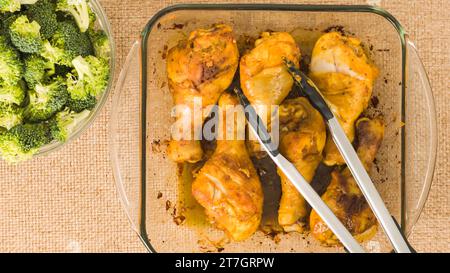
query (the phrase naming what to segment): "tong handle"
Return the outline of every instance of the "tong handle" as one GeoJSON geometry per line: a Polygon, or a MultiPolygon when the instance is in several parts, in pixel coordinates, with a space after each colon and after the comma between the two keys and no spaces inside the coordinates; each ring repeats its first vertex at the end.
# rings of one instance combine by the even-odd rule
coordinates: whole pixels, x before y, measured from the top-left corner
{"type": "Polygon", "coordinates": [[[408,253],[414,251],[407,241],[398,224],[392,217],[364,167],[361,162],[353,147],[342,128],[321,94],[319,90],[312,81],[297,68],[293,63],[286,59],[283,59],[286,65],[295,82],[307,96],[312,105],[319,111],[326,120],[334,142],[346,162],[348,167],[371,208],[381,225],[396,251],[408,253]]]}
{"type": "Polygon", "coordinates": [[[295,67],[294,63],[284,57],[284,61],[287,67],[289,72],[295,81],[296,85],[300,86],[302,90],[306,95],[314,108],[320,112],[321,114],[327,121],[333,118],[334,116],[323,97],[318,91],[319,90],[311,80],[301,71],[295,67]]]}
{"type": "MultiPolygon", "coordinates": [[[[417,253],[417,252],[411,245],[407,239],[404,233],[401,228],[401,227],[395,218],[395,217],[392,216],[394,222],[403,238],[409,249],[411,253],[417,253]]],[[[392,250],[393,253],[397,253],[398,252],[394,250],[396,249],[392,250]]]]}

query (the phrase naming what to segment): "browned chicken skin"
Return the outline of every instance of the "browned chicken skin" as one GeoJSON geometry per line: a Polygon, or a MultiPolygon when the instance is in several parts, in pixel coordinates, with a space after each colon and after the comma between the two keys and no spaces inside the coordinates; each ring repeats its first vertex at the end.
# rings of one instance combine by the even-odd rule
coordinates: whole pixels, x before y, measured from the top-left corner
{"type": "MultiPolygon", "coordinates": [[[[362,48],[360,39],[343,36],[335,31],[322,35],[316,43],[312,53],[310,68],[310,77],[321,91],[343,128],[348,138],[353,142],[354,136],[354,124],[356,120],[367,107],[371,96],[374,82],[378,74],[378,70],[370,61],[362,48]]],[[[324,163],[330,166],[344,164],[344,161],[332,139],[328,137],[325,149],[324,163]]]]}
{"type": "MultiPolygon", "coordinates": [[[[268,122],[267,126],[270,131],[271,106],[278,105],[283,101],[290,91],[293,85],[293,80],[286,68],[283,62],[283,56],[291,61],[298,67],[299,65],[300,51],[294,39],[289,33],[283,32],[262,32],[260,39],[256,40],[254,48],[240,59],[240,81],[242,90],[262,119],[268,122]],[[258,106],[266,106],[265,111],[258,106]]],[[[254,137],[249,143],[249,152],[253,155],[260,156],[262,149],[254,137]]]]}
{"type": "MultiPolygon", "coordinates": [[[[171,49],[167,57],[167,70],[169,87],[172,93],[174,105],[183,105],[188,108],[175,108],[176,121],[171,131],[179,134],[186,129],[191,131],[179,139],[173,137],[168,146],[168,156],[177,163],[195,163],[205,158],[199,141],[203,123],[207,115],[203,113],[207,107],[218,103],[221,108],[218,130],[225,134],[233,133],[234,139],[218,139],[216,147],[196,176],[192,185],[192,195],[205,210],[207,217],[215,227],[224,231],[232,240],[239,241],[247,239],[259,228],[263,207],[263,194],[260,180],[249,155],[259,157],[264,154],[258,142],[250,136],[250,141],[245,142],[245,126],[236,125],[236,116],[224,111],[226,105],[239,106],[237,98],[225,91],[231,84],[239,62],[238,48],[230,26],[218,23],[209,29],[199,29],[192,32],[187,39],[171,49]],[[200,122],[194,122],[194,116],[200,116],[200,122]],[[230,119],[234,126],[230,132],[230,119]]],[[[293,163],[307,181],[311,182],[322,159],[328,166],[344,164],[343,160],[331,138],[326,136],[326,128],[321,115],[310,104],[306,98],[297,98],[284,101],[292,88],[293,81],[283,62],[283,58],[287,58],[299,68],[300,51],[293,37],[287,32],[264,32],[255,43],[255,47],[240,59],[240,82],[242,90],[258,113],[266,122],[269,130],[273,127],[271,107],[279,104],[280,152],[293,163]]],[[[312,53],[310,68],[310,77],[320,89],[350,140],[355,138],[355,121],[358,144],[358,154],[365,166],[369,170],[381,143],[384,133],[384,123],[379,119],[370,120],[366,118],[357,119],[367,107],[378,72],[377,68],[369,61],[358,39],[344,36],[335,31],[323,35],[317,42],[312,53]]],[[[377,222],[348,168],[332,171],[331,182],[322,198],[359,242],[369,239],[377,232],[377,222]]],[[[304,230],[308,217],[307,203],[279,169],[282,191],[278,215],[278,222],[285,232],[304,230]]],[[[312,235],[325,245],[336,245],[340,242],[313,210],[309,216],[309,223],[312,235]]]]}
{"type": "MultiPolygon", "coordinates": [[[[207,215],[213,225],[222,230],[232,239],[236,241],[241,241],[251,236],[258,228],[261,220],[263,203],[263,193],[259,178],[248,153],[245,145],[245,120],[243,120],[244,126],[239,126],[235,123],[233,134],[235,136],[244,136],[242,139],[226,140],[217,140],[217,148],[199,172],[192,185],[192,193],[195,198],[205,209],[207,215]]],[[[224,132],[231,127],[226,125],[225,120],[230,124],[230,118],[235,122],[235,117],[229,115],[224,108],[227,105],[239,105],[236,97],[224,92],[219,101],[219,106],[222,112],[226,112],[227,114],[220,115],[218,127],[224,132]]],[[[242,108],[240,113],[243,115],[242,108]]]]}
{"type": "MultiPolygon", "coordinates": [[[[288,160],[292,162],[306,180],[311,183],[318,166],[322,159],[322,151],[324,147],[326,139],[326,134],[325,125],[322,117],[318,111],[314,109],[306,98],[288,99],[279,106],[280,130],[280,151],[288,160]]],[[[297,190],[285,176],[280,169],[277,171],[281,179],[282,193],[278,215],[278,221],[285,231],[303,231],[307,216],[307,203],[297,190]]]]}
{"type": "MultiPolygon", "coordinates": [[[[332,179],[326,191],[322,196],[323,200],[357,240],[361,242],[368,240],[376,234],[377,228],[377,221],[358,186],[351,174],[349,169],[346,168],[341,171],[336,170],[332,172],[332,179]]],[[[372,163],[381,144],[384,134],[384,124],[382,120],[378,118],[371,120],[367,118],[362,118],[357,121],[356,127],[358,143],[358,147],[357,152],[366,169],[370,170],[372,163]]],[[[340,244],[338,239],[317,214],[313,209],[310,216],[310,227],[313,237],[325,245],[331,246],[340,244]]]]}
{"type": "Polygon", "coordinates": [[[231,83],[238,65],[239,55],[231,27],[223,24],[218,24],[209,29],[199,29],[192,32],[186,41],[181,42],[169,51],[167,59],[167,70],[169,86],[173,97],[174,105],[185,105],[187,109],[176,108],[175,112],[176,120],[172,132],[182,134],[183,129],[190,128],[190,132],[177,139],[172,139],[169,144],[168,151],[169,157],[174,161],[179,163],[186,162],[196,162],[202,159],[203,153],[200,143],[201,126],[205,118],[201,113],[207,107],[216,103],[220,96],[231,83]],[[196,113],[201,117],[201,121],[194,125],[194,107],[196,100],[200,102],[198,106],[200,113],[196,113]]]}

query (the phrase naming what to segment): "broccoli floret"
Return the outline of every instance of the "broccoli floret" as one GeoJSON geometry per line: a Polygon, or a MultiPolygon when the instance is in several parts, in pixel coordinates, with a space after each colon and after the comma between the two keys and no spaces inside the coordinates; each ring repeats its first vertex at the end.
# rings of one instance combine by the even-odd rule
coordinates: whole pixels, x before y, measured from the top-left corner
{"type": "Polygon", "coordinates": [[[92,10],[93,9],[89,9],[89,28],[93,29],[96,21],[97,20],[97,16],[96,15],[92,10]]]}
{"type": "Polygon", "coordinates": [[[47,85],[37,84],[35,90],[31,90],[29,93],[30,97],[30,102],[25,111],[25,116],[29,121],[34,122],[47,120],[57,112],[60,111],[67,102],[68,96],[67,90],[63,78],[57,76],[54,81],[47,85]]]}
{"type": "Polygon", "coordinates": [[[26,15],[22,15],[17,18],[9,27],[11,40],[14,45],[19,51],[27,53],[36,53],[40,51],[42,43],[40,32],[40,25],[35,21],[30,22],[26,15]]]}
{"type": "Polygon", "coordinates": [[[0,0],[0,12],[4,12],[2,13],[8,12],[12,12],[19,11],[21,7],[20,1],[16,0],[0,0]]]}
{"type": "Polygon", "coordinates": [[[9,33],[9,26],[19,17],[20,13],[8,13],[6,14],[2,14],[2,24],[4,28],[5,31],[9,33]]]}
{"type": "Polygon", "coordinates": [[[29,55],[25,60],[25,67],[24,78],[28,85],[29,89],[35,89],[36,84],[43,83],[47,78],[55,73],[55,64],[39,56],[33,55],[29,55]]]}
{"type": "Polygon", "coordinates": [[[25,91],[21,85],[19,84],[15,84],[17,85],[9,86],[0,86],[0,102],[11,104],[21,105],[25,98],[25,91]]]}
{"type": "Polygon", "coordinates": [[[3,35],[8,43],[11,43],[9,29],[10,25],[17,19],[19,15],[16,13],[10,13],[6,14],[3,14],[2,21],[1,35],[3,35]]]}
{"type": "Polygon", "coordinates": [[[42,123],[38,124],[28,124],[18,125],[0,134],[0,153],[3,159],[10,163],[16,163],[30,159],[43,145],[50,143],[52,139],[49,127],[45,124],[42,123]]]}
{"type": "Polygon", "coordinates": [[[21,9],[21,5],[23,4],[32,5],[30,4],[34,4],[38,1],[36,0],[0,0],[0,13],[13,12],[18,11],[21,9]]]}
{"type": "Polygon", "coordinates": [[[22,76],[23,72],[23,66],[19,54],[7,41],[5,37],[0,35],[0,85],[4,86],[7,85],[14,85],[18,83],[22,76]]]}
{"type": "Polygon", "coordinates": [[[97,100],[96,97],[89,94],[88,93],[85,97],[81,98],[72,98],[70,95],[68,100],[67,105],[71,110],[78,113],[84,110],[92,110],[95,106],[97,104],[97,100]]]}
{"type": "Polygon", "coordinates": [[[68,63],[67,59],[69,59],[70,58],[65,55],[65,53],[64,49],[59,48],[52,45],[48,40],[44,40],[40,54],[43,57],[49,61],[56,64],[66,61],[68,63]]]}
{"type": "Polygon", "coordinates": [[[1,13],[0,11],[0,34],[2,35],[6,34],[4,32],[5,27],[4,29],[4,21],[9,17],[7,16],[11,14],[9,13],[1,13]]]}
{"type": "Polygon", "coordinates": [[[84,0],[57,0],[57,4],[56,8],[58,11],[62,11],[69,14],[73,17],[77,24],[81,32],[86,32],[89,27],[90,23],[92,19],[92,12],[88,4],[88,1],[84,0]]]}
{"type": "Polygon", "coordinates": [[[78,55],[76,56],[81,56],[86,57],[84,56],[94,55],[94,50],[91,42],[89,37],[87,33],[80,33],[79,39],[80,46],[80,50],[78,55]]]}
{"type": "Polygon", "coordinates": [[[1,103],[0,104],[0,127],[6,128],[8,130],[17,125],[21,123],[22,123],[23,117],[23,109],[13,104],[1,103]]]}
{"type": "Polygon", "coordinates": [[[30,5],[26,13],[29,19],[37,22],[41,27],[40,33],[43,39],[47,39],[51,37],[56,32],[58,23],[57,18],[55,11],[55,4],[49,0],[40,0],[33,5],[30,5]]]}
{"type": "Polygon", "coordinates": [[[99,57],[109,61],[110,55],[111,53],[110,42],[105,32],[101,30],[95,31],[97,30],[89,30],[89,36],[94,49],[95,55],[97,57],[99,57]]]}
{"type": "Polygon", "coordinates": [[[74,75],[69,75],[67,83],[69,92],[73,98],[85,97],[85,94],[91,94],[92,96],[96,96],[104,91],[107,86],[109,78],[109,65],[104,59],[93,56],[88,56],[84,58],[78,55],[72,62],[75,69],[76,78],[74,75]]]}
{"type": "Polygon", "coordinates": [[[72,72],[68,74],[67,75],[67,81],[66,79],[67,90],[71,98],[76,99],[82,99],[86,98],[89,94],[89,92],[85,85],[84,81],[79,77],[76,76],[77,73],[72,74],[72,72]]]}
{"type": "Polygon", "coordinates": [[[66,109],[58,113],[51,119],[50,124],[51,133],[53,138],[62,142],[66,141],[67,139],[78,125],[89,116],[90,112],[89,110],[85,110],[79,113],[72,112],[70,109],[66,109]]]}
{"type": "Polygon", "coordinates": [[[75,67],[75,71],[67,75],[67,87],[69,95],[69,99],[67,105],[70,109],[76,112],[80,112],[86,109],[90,110],[94,108],[97,102],[96,96],[104,91],[108,83],[109,75],[109,67],[107,62],[103,59],[90,56],[84,58],[80,56],[73,60],[73,66],[75,67]]]}
{"type": "Polygon", "coordinates": [[[71,62],[75,57],[80,56],[87,56],[92,54],[93,50],[92,45],[87,34],[85,33],[81,33],[75,25],[68,21],[65,21],[58,24],[58,28],[57,30],[49,42],[44,41],[43,50],[41,51],[41,55],[49,60],[59,64],[68,66],[72,66],[71,62]]]}

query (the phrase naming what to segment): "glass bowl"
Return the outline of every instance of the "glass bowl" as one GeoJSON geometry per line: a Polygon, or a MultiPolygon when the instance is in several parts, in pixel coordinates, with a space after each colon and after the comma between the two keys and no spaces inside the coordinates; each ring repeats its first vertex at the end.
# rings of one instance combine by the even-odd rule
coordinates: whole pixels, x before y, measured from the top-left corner
{"type": "Polygon", "coordinates": [[[97,17],[96,26],[97,29],[102,29],[106,34],[110,42],[111,52],[109,67],[110,67],[110,75],[107,86],[103,93],[97,98],[97,102],[96,106],[92,109],[88,117],[77,125],[71,134],[65,142],[54,141],[40,148],[38,152],[33,156],[38,156],[45,155],[57,150],[62,147],[66,144],[75,139],[83,133],[93,122],[97,116],[100,112],[107,99],[110,92],[112,88],[114,78],[115,64],[115,51],[114,40],[112,34],[111,28],[105,13],[98,0],[89,0],[91,9],[95,13],[97,17]]]}
{"type": "MultiPolygon", "coordinates": [[[[342,247],[322,247],[309,236],[295,233],[273,235],[259,231],[246,241],[222,245],[215,239],[220,238],[219,232],[197,217],[203,212],[185,193],[190,191],[188,178],[181,185],[179,177],[188,173],[188,167],[181,168],[168,159],[165,149],[170,136],[172,98],[168,89],[165,62],[166,52],[193,29],[221,22],[232,25],[239,43],[268,29],[276,31],[290,31],[299,43],[303,57],[309,54],[320,32],[331,27],[341,27],[362,40],[381,73],[375,84],[374,91],[378,106],[374,111],[382,111],[386,122],[386,132],[372,177],[389,210],[397,219],[406,234],[410,234],[424,206],[430,187],[435,166],[437,143],[435,106],[428,78],[414,46],[404,29],[394,17],[378,7],[362,6],[243,4],[201,4],[197,5],[177,5],[161,10],[149,21],[140,38],[134,43],[120,74],[114,94],[109,135],[111,159],[118,193],[133,228],[150,252],[201,252],[210,251],[245,252],[343,252],[342,247]]],[[[378,235],[362,245],[370,252],[387,252],[393,250],[379,227],[378,235]]]]}

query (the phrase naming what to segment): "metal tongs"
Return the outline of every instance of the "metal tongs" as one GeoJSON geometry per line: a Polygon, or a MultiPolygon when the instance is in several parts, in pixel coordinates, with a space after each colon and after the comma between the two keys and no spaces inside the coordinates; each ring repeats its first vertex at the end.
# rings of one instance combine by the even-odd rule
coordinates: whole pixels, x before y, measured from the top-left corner
{"type": "MultiPolygon", "coordinates": [[[[334,141],[362,192],[394,248],[395,252],[402,253],[408,253],[415,252],[413,248],[409,245],[398,224],[388,211],[381,197],[373,184],[371,179],[362,164],[353,147],[336,118],[328,106],[324,98],[318,89],[311,80],[298,69],[297,69],[293,63],[285,59],[285,63],[296,84],[300,87],[314,108],[318,110],[324,118],[334,141]]],[[[340,221],[328,207],[310,185],[299,172],[292,163],[279,153],[277,145],[271,141],[271,137],[260,118],[240,88],[235,85],[235,91],[239,99],[241,104],[245,109],[246,117],[251,129],[265,150],[274,162],[277,165],[305,199],[324,221],[342,243],[349,252],[358,253],[364,252],[364,250],[340,221]]]]}

